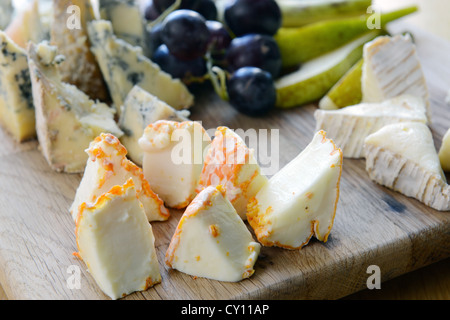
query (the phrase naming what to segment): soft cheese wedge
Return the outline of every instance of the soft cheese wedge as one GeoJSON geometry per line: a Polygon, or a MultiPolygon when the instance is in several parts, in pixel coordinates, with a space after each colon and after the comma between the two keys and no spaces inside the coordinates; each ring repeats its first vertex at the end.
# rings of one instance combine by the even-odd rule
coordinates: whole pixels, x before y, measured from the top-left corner
{"type": "Polygon", "coordinates": [[[203,165],[205,151],[212,141],[200,123],[192,121],[177,122],[168,120],[161,120],[147,126],[142,137],[139,140],[139,144],[144,152],[143,163],[143,167],[144,175],[154,190],[163,200],[166,206],[173,208],[180,209],[185,208],[193,199],[198,194],[196,190],[202,169],[203,165]]]}
{"type": "Polygon", "coordinates": [[[427,123],[426,107],[424,102],[419,98],[409,95],[404,95],[379,103],[363,103],[356,105],[347,107],[337,110],[316,110],[314,116],[316,120],[316,131],[322,129],[327,132],[327,135],[332,138],[337,145],[342,149],[344,157],[351,158],[364,158],[364,153],[363,148],[365,138],[372,133],[375,132],[384,126],[392,123],[416,121],[423,123],[427,123]]]}
{"type": "Polygon", "coordinates": [[[42,153],[51,167],[58,172],[83,173],[88,156],[84,151],[95,138],[103,132],[111,133],[118,137],[123,134],[114,120],[114,110],[104,103],[96,103],[75,86],[62,82],[57,66],[61,61],[61,56],[58,57],[56,47],[43,43],[36,45],[30,43],[28,50],[28,61],[32,84],[33,99],[36,110],[36,130],[42,153]]]}
{"type": "Polygon", "coordinates": [[[439,150],[439,157],[441,165],[444,171],[449,172],[450,172],[450,129],[449,129],[444,136],[442,142],[441,146],[439,150]]]}
{"type": "Polygon", "coordinates": [[[114,34],[111,22],[103,20],[92,21],[88,25],[89,35],[92,46],[92,50],[96,57],[110,92],[112,100],[120,116],[120,108],[123,104],[128,94],[135,85],[138,85],[145,90],[156,96],[177,110],[187,108],[193,105],[194,98],[185,85],[178,79],[174,79],[167,73],[161,70],[158,65],[149,60],[143,53],[142,48],[133,46],[121,39],[117,38],[114,34]]]}
{"type": "Polygon", "coordinates": [[[254,265],[257,260],[260,250],[260,244],[254,241],[250,232],[231,204],[227,199],[224,188],[210,186],[201,191],[187,208],[180,220],[167,251],[165,261],[168,266],[184,273],[194,276],[229,282],[236,282],[249,277],[254,273],[254,265]]]}
{"type": "Polygon", "coordinates": [[[118,138],[110,134],[102,134],[92,141],[86,152],[89,156],[83,177],[76,193],[75,199],[70,209],[71,213],[75,221],[78,214],[78,209],[82,203],[93,203],[104,193],[116,185],[121,185],[131,178],[133,179],[137,195],[143,207],[149,221],[162,221],[167,220],[169,216],[169,212],[164,206],[163,202],[152,190],[148,182],[144,177],[142,169],[126,158],[127,150],[121,144],[118,138]]]}
{"type": "Polygon", "coordinates": [[[65,55],[65,63],[60,64],[58,67],[63,81],[72,84],[76,86],[94,100],[107,101],[109,94],[101,72],[94,55],[90,49],[90,44],[87,32],[87,23],[95,18],[94,13],[89,0],[53,0],[53,20],[51,26],[51,44],[57,46],[59,54],[65,55]],[[70,21],[68,17],[67,11],[70,6],[77,6],[79,9],[80,17],[79,26],[74,26],[69,29],[68,25],[70,21]]]}
{"type": "Polygon", "coordinates": [[[343,159],[342,151],[337,148],[333,141],[326,138],[325,131],[319,131],[315,135],[309,145],[294,159],[272,177],[249,203],[247,215],[249,223],[252,227],[260,243],[266,246],[276,246],[288,249],[299,249],[306,245],[313,235],[320,241],[327,241],[333,225],[339,197],[339,190],[343,159]]]}
{"type": "Polygon", "coordinates": [[[0,31],[0,124],[9,131],[16,140],[20,142],[32,138],[36,137],[35,122],[35,112],[33,102],[30,75],[28,65],[27,52],[12,41],[4,32],[0,31]]]}
{"type": "Polygon", "coordinates": [[[248,201],[256,195],[256,194],[267,181],[267,178],[262,174],[254,154],[254,150],[247,147],[242,138],[232,130],[223,126],[217,128],[214,138],[206,156],[199,182],[198,191],[211,185],[214,186],[221,185],[225,187],[228,199],[233,205],[241,218],[246,221],[246,210],[248,201]]]}
{"type": "Polygon", "coordinates": [[[371,179],[376,182],[393,190],[414,198],[437,210],[444,211],[450,211],[450,188],[446,182],[434,144],[431,132],[426,124],[415,122],[388,125],[366,138],[364,148],[366,160],[366,169],[371,179]]]}
{"type": "Polygon", "coordinates": [[[151,226],[147,219],[141,203],[136,196],[136,191],[132,179],[123,185],[114,187],[97,199],[94,204],[83,204],[77,220],[76,231],[76,238],[78,250],[77,256],[82,259],[101,290],[112,299],[119,299],[133,292],[146,290],[161,281],[159,266],[154,244],[154,237],[151,226]]]}
{"type": "Polygon", "coordinates": [[[138,165],[142,167],[143,155],[143,151],[139,145],[138,141],[142,136],[146,127],[151,124],[159,120],[188,121],[190,113],[187,109],[178,111],[148,92],[135,85],[128,95],[122,107],[121,115],[119,121],[119,126],[124,133],[120,140],[127,149],[129,158],[138,165]]]}
{"type": "Polygon", "coordinates": [[[405,35],[397,35],[393,37],[387,36],[381,36],[368,43],[364,47],[363,56],[364,62],[362,68],[362,102],[380,102],[404,94],[409,94],[414,95],[422,99],[427,107],[427,114],[429,121],[431,118],[431,112],[429,104],[429,95],[427,85],[416,50],[415,46],[409,34],[405,35]]]}

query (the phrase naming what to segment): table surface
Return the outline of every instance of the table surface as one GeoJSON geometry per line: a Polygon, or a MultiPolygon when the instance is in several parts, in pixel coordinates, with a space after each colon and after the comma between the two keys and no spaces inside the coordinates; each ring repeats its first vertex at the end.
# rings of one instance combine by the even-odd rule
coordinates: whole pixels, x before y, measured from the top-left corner
{"type": "MultiPolygon", "coordinates": [[[[381,290],[364,290],[346,297],[346,299],[450,299],[450,259],[447,259],[383,283],[381,290]]],[[[444,19],[446,12],[450,12],[450,1],[440,0],[416,1],[387,1],[381,0],[374,3],[380,4],[381,8],[390,8],[407,4],[416,3],[420,6],[420,12],[409,18],[404,19],[405,21],[437,35],[450,42],[450,22],[444,19]]],[[[0,286],[0,299],[7,299],[6,295],[0,286]]]]}

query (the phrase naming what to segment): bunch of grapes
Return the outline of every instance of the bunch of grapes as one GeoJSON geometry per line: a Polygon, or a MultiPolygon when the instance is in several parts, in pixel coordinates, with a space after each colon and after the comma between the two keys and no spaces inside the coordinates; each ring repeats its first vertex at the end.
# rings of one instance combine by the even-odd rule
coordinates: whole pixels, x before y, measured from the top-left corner
{"type": "MultiPolygon", "coordinates": [[[[154,26],[149,33],[149,42],[152,49],[152,60],[159,65],[165,71],[187,83],[193,79],[205,77],[207,74],[211,75],[211,65],[221,70],[226,70],[225,85],[226,94],[220,96],[229,100],[230,104],[242,113],[252,116],[259,116],[265,114],[275,106],[276,94],[274,79],[279,75],[281,67],[281,55],[277,44],[273,37],[281,25],[281,12],[275,0],[231,0],[225,7],[223,18],[223,23],[217,20],[218,16],[215,4],[212,0],[181,0],[180,6],[165,17],[162,22],[154,26]]],[[[176,0],[150,0],[146,10],[146,19],[155,20],[173,5],[176,0]]]]}

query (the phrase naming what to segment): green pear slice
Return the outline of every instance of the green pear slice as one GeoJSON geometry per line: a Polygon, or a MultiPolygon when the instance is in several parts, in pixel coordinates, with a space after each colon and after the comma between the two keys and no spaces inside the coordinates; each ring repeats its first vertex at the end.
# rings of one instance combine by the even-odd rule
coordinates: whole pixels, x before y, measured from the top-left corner
{"type": "Polygon", "coordinates": [[[336,50],[306,63],[297,70],[278,79],[275,84],[277,91],[277,107],[286,108],[294,107],[319,100],[332,88],[355,63],[362,58],[363,49],[363,45],[379,35],[381,31],[374,31],[364,35],[336,50]]]}
{"type": "Polygon", "coordinates": [[[326,110],[334,110],[349,106],[359,104],[362,100],[361,82],[363,59],[360,59],[329,91],[319,102],[319,108],[326,110]]]}

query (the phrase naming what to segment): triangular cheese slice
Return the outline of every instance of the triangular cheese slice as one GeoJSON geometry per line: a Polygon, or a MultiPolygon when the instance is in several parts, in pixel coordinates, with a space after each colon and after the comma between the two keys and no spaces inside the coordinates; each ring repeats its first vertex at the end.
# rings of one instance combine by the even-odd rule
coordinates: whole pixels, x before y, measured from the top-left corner
{"type": "Polygon", "coordinates": [[[77,220],[76,231],[76,238],[78,250],[77,256],[83,260],[92,276],[102,291],[112,299],[119,299],[133,292],[146,290],[150,287],[161,282],[158,260],[154,244],[155,240],[150,223],[148,222],[141,203],[137,198],[133,182],[132,178],[122,186],[115,186],[108,192],[104,194],[93,204],[83,204],[77,220]]]}
{"type": "Polygon", "coordinates": [[[272,177],[249,203],[247,215],[248,221],[252,227],[259,241],[266,246],[276,246],[291,249],[299,249],[306,245],[313,235],[320,241],[327,241],[333,225],[339,197],[339,190],[343,159],[342,151],[336,147],[332,140],[327,139],[324,131],[319,131],[308,146],[294,159],[272,177]]]}
{"type": "Polygon", "coordinates": [[[89,156],[83,177],[76,193],[75,199],[70,209],[73,219],[77,218],[79,207],[82,203],[93,203],[104,193],[116,185],[121,185],[131,178],[133,179],[138,198],[142,202],[148,221],[162,221],[167,220],[169,216],[169,212],[164,206],[163,202],[152,190],[148,182],[144,177],[142,169],[126,158],[127,151],[116,137],[110,134],[102,134],[94,140],[86,151],[89,156]]]}
{"type": "Polygon", "coordinates": [[[57,46],[59,54],[64,55],[66,60],[58,66],[62,81],[76,86],[94,100],[99,100],[105,102],[109,99],[109,94],[100,69],[93,54],[90,49],[90,45],[87,30],[87,23],[95,18],[94,12],[89,0],[59,0],[53,2],[53,20],[51,26],[51,44],[57,46]],[[70,28],[70,20],[67,11],[71,6],[77,6],[79,10],[80,26],[74,26],[70,28]]]}
{"type": "Polygon", "coordinates": [[[75,86],[62,82],[56,66],[61,62],[61,56],[57,56],[57,48],[43,42],[37,46],[30,42],[28,50],[28,61],[31,78],[34,103],[36,110],[36,129],[41,149],[47,161],[54,170],[72,173],[78,173],[83,172],[86,164],[87,156],[84,151],[95,138],[103,132],[111,133],[119,137],[123,134],[114,119],[114,110],[104,103],[97,103],[92,100],[75,86]]]}
{"type": "Polygon", "coordinates": [[[387,36],[379,37],[365,44],[363,56],[364,62],[362,68],[362,88],[363,102],[380,102],[404,94],[409,94],[414,95],[420,98],[424,101],[427,108],[427,115],[429,122],[431,118],[431,111],[429,103],[429,95],[427,85],[414,43],[409,35],[397,35],[393,37],[387,36]]]}
{"type": "Polygon", "coordinates": [[[356,105],[347,107],[337,110],[316,110],[314,116],[316,120],[316,131],[323,129],[343,151],[344,157],[349,158],[363,158],[363,151],[364,139],[370,134],[377,131],[384,126],[392,123],[416,121],[423,123],[427,123],[426,107],[423,101],[419,98],[409,95],[404,95],[390,99],[380,103],[363,103],[356,105]]]}
{"type": "Polygon", "coordinates": [[[119,126],[124,133],[120,140],[127,149],[129,158],[138,165],[142,167],[143,155],[143,151],[139,145],[138,141],[142,136],[146,127],[151,124],[159,120],[183,121],[187,121],[190,114],[189,110],[184,110],[178,111],[148,92],[135,85],[128,95],[122,107],[121,115],[119,121],[119,126]]]}
{"type": "Polygon", "coordinates": [[[247,147],[243,139],[232,130],[226,127],[218,127],[213,140],[206,156],[199,182],[198,191],[210,185],[214,186],[222,185],[227,189],[226,195],[244,221],[246,218],[246,209],[249,199],[253,198],[263,185],[267,182],[267,178],[261,174],[260,168],[254,155],[254,150],[247,147]]]}
{"type": "Polygon", "coordinates": [[[23,49],[15,44],[4,32],[0,31],[0,124],[7,129],[17,141],[21,142],[36,136],[35,121],[35,112],[33,102],[30,75],[28,67],[27,52],[23,49]]]}
{"type": "Polygon", "coordinates": [[[180,122],[165,120],[160,120],[146,127],[143,135],[139,140],[139,145],[144,150],[143,165],[144,176],[149,182],[155,192],[163,199],[167,207],[181,209],[186,207],[193,199],[198,194],[196,190],[203,165],[205,149],[211,144],[211,139],[199,122],[191,121],[180,122]]]}
{"type": "Polygon", "coordinates": [[[252,235],[227,198],[224,189],[220,186],[214,187],[210,186],[201,191],[187,208],[180,220],[166,254],[166,263],[169,267],[193,276],[208,278],[221,281],[236,282],[249,277],[254,273],[254,266],[260,251],[260,244],[253,241],[252,235]]]}
{"type": "Polygon", "coordinates": [[[140,47],[134,47],[125,41],[116,37],[114,34],[111,22],[103,20],[97,20],[89,23],[88,26],[89,35],[92,46],[92,51],[96,57],[110,92],[112,100],[120,116],[120,108],[123,104],[126,97],[133,87],[137,85],[156,96],[177,110],[187,108],[193,105],[194,98],[185,85],[178,79],[174,79],[167,73],[161,70],[159,66],[146,57],[140,47]]]}
{"type": "Polygon", "coordinates": [[[449,172],[450,172],[450,128],[443,137],[441,146],[439,150],[439,157],[441,165],[444,171],[449,172]]]}
{"type": "Polygon", "coordinates": [[[446,211],[450,210],[450,188],[447,184],[443,173],[430,129],[423,123],[412,122],[408,123],[391,124],[370,135],[366,138],[364,148],[366,160],[366,169],[371,179],[376,182],[393,190],[414,198],[437,210],[446,211]]]}

